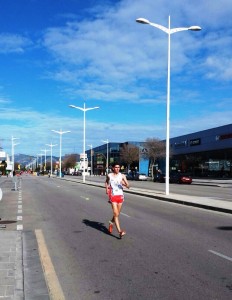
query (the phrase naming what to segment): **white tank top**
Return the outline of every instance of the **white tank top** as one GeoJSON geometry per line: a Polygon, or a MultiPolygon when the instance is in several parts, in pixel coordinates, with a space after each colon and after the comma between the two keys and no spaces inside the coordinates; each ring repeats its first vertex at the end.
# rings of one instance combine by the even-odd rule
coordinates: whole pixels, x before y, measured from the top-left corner
{"type": "Polygon", "coordinates": [[[111,174],[108,174],[110,180],[109,181],[110,186],[111,186],[112,191],[112,195],[123,195],[122,179],[122,175],[123,174],[119,173],[116,175],[113,174],[113,173],[109,173],[111,174]]]}

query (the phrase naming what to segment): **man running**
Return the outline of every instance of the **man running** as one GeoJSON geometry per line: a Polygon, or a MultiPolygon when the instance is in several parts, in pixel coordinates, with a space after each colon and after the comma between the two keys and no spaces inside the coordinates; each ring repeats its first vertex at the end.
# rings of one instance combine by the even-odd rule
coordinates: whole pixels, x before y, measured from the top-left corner
{"type": "Polygon", "coordinates": [[[112,206],[113,213],[113,217],[111,221],[109,221],[109,233],[112,233],[113,229],[114,222],[119,233],[119,237],[121,238],[127,233],[123,230],[121,230],[119,221],[119,217],[124,199],[123,188],[124,186],[128,188],[129,188],[129,184],[124,174],[120,173],[120,166],[117,162],[112,165],[112,173],[107,174],[105,184],[106,189],[106,193],[109,197],[109,200],[112,206]]]}

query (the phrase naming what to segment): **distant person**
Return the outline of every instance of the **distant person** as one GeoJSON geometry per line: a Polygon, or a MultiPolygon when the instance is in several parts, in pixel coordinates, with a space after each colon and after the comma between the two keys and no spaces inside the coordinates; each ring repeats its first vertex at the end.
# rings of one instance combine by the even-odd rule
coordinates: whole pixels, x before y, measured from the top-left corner
{"type": "Polygon", "coordinates": [[[123,187],[125,186],[125,187],[129,188],[129,184],[124,174],[120,173],[120,166],[117,162],[112,165],[112,173],[107,174],[106,177],[105,185],[106,189],[106,193],[109,197],[109,202],[111,203],[113,212],[113,217],[111,221],[109,221],[109,233],[112,233],[113,229],[113,225],[115,224],[120,238],[121,238],[127,233],[123,230],[121,230],[119,219],[119,217],[124,199],[123,187]]]}
{"type": "Polygon", "coordinates": [[[12,179],[14,186],[15,187],[11,190],[13,190],[17,191],[18,189],[17,183],[18,179],[16,175],[16,173],[17,172],[13,171],[13,175],[12,179]]]}

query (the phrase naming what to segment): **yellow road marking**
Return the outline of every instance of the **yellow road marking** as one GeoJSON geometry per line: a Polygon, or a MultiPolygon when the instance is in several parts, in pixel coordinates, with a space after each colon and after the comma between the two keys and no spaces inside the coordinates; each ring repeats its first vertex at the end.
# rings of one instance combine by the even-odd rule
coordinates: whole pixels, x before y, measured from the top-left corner
{"type": "Polygon", "coordinates": [[[65,300],[65,298],[61,287],[57,276],[53,265],[47,248],[45,240],[43,235],[42,230],[36,228],[35,233],[37,239],[40,257],[41,262],[45,276],[46,281],[50,295],[51,300],[65,300]]]}

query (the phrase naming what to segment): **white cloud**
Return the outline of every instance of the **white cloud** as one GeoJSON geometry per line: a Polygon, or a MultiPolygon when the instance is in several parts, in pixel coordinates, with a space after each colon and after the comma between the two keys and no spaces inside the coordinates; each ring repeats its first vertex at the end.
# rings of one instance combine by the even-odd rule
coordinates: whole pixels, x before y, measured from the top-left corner
{"type": "MultiPolygon", "coordinates": [[[[16,153],[30,153],[35,155],[45,148],[46,144],[53,143],[59,144],[59,135],[52,132],[51,130],[70,130],[71,132],[63,136],[62,150],[63,154],[73,152],[82,152],[83,143],[83,119],[82,115],[78,117],[67,117],[60,115],[48,114],[44,114],[35,111],[29,108],[23,108],[19,111],[15,109],[0,109],[0,119],[3,124],[0,123],[2,144],[3,148],[9,153],[11,153],[11,137],[13,136],[20,139],[16,142],[20,144],[15,149],[16,153]]],[[[143,140],[145,137],[153,135],[153,131],[164,132],[163,126],[151,126],[148,128],[144,125],[132,123],[111,122],[113,123],[92,121],[88,117],[86,124],[86,145],[91,144],[95,147],[101,145],[103,138],[111,138],[107,136],[109,129],[114,130],[118,134],[110,142],[125,142],[130,136],[130,140],[143,140]]],[[[53,151],[55,155],[59,155],[59,150],[57,146],[53,151]]]]}
{"type": "MultiPolygon", "coordinates": [[[[232,112],[228,109],[231,100],[228,94],[228,85],[232,78],[231,45],[232,47],[231,30],[232,20],[231,15],[232,9],[231,0],[214,1],[210,0],[192,2],[180,0],[171,1],[163,0],[124,0],[110,6],[95,6],[84,20],[79,17],[65,15],[69,19],[64,26],[49,28],[44,32],[43,45],[49,55],[49,59],[41,63],[48,78],[60,83],[62,96],[80,101],[91,99],[117,103],[123,101],[134,103],[146,104],[148,108],[163,103],[163,108],[166,104],[167,46],[167,35],[158,29],[136,23],[135,18],[144,17],[164,26],[168,26],[168,15],[171,14],[171,27],[198,25],[202,27],[202,32],[184,32],[171,35],[171,104],[174,108],[179,107],[175,115],[171,110],[171,136],[176,136],[195,131],[226,124],[231,122],[232,112]],[[185,113],[181,109],[181,105],[189,105],[189,111],[185,113]]],[[[20,110],[4,108],[0,110],[0,123],[5,122],[1,127],[1,135],[6,139],[16,135],[20,137],[20,145],[17,150],[23,149],[22,152],[35,153],[44,148],[47,143],[58,141],[58,137],[50,132],[51,128],[57,130],[62,129],[71,131],[70,135],[65,137],[64,152],[74,149],[79,153],[82,148],[82,117],[65,117],[61,110],[60,114],[50,113],[42,113],[22,106],[20,110]]],[[[95,122],[88,120],[87,133],[88,142],[96,146],[101,144],[102,138],[108,138],[106,128],[115,128],[115,141],[138,140],[143,140],[154,135],[165,139],[165,118],[154,125],[141,123],[139,119],[136,124],[127,120],[122,107],[122,117],[109,123],[101,114],[101,121],[95,122]]],[[[22,36],[11,34],[0,35],[0,53],[23,53],[31,43],[29,39],[22,36]]],[[[6,106],[7,98],[1,97],[0,102],[6,106]]]]}
{"type": "MultiPolygon", "coordinates": [[[[57,64],[55,73],[49,75],[55,80],[71,84],[75,87],[69,90],[75,91],[75,95],[82,97],[89,97],[105,101],[109,99],[113,101],[122,100],[131,101],[150,101],[154,96],[151,86],[166,85],[167,59],[167,35],[158,29],[136,23],[135,19],[139,17],[145,17],[154,22],[167,26],[169,13],[171,12],[172,27],[179,27],[193,25],[202,25],[202,33],[184,32],[173,35],[171,41],[171,63],[172,79],[184,71],[186,79],[192,80],[191,75],[200,80],[201,76],[216,80],[231,80],[231,72],[230,51],[221,48],[231,49],[231,40],[228,27],[232,22],[226,19],[232,11],[230,1],[224,0],[218,3],[207,0],[197,4],[193,2],[183,4],[181,0],[172,1],[135,0],[125,0],[111,7],[95,7],[93,18],[75,21],[73,17],[64,27],[48,28],[44,36],[44,45],[53,56],[57,64]],[[214,64],[209,62],[212,58],[212,52],[217,59],[214,64]],[[222,33],[215,33],[217,25],[222,33]],[[139,87],[142,80],[144,88],[139,87]],[[143,93],[147,90],[146,97],[143,93]],[[220,77],[215,75],[220,73],[220,77]]],[[[191,93],[191,85],[189,85],[189,93],[191,93]]]]}
{"type": "Polygon", "coordinates": [[[16,34],[3,33],[1,34],[0,35],[0,53],[5,53],[3,54],[12,53],[24,53],[25,49],[26,48],[31,45],[31,41],[27,38],[16,34]]]}
{"type": "Polygon", "coordinates": [[[204,67],[207,68],[208,72],[207,72],[206,76],[211,79],[211,78],[214,79],[218,80],[218,79],[222,80],[226,80],[231,81],[232,79],[232,58],[227,57],[209,56],[206,60],[204,64],[204,67]]]}
{"type": "Polygon", "coordinates": [[[0,104],[7,104],[11,102],[8,98],[1,96],[0,97],[0,104]]]}

